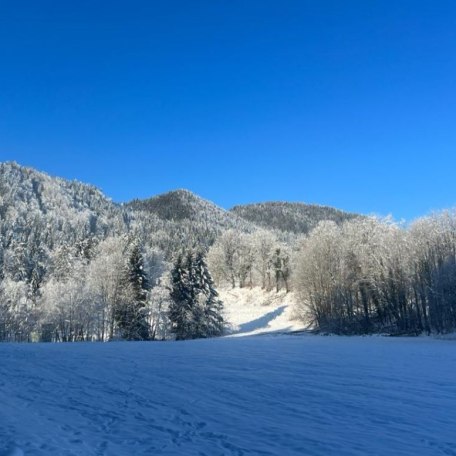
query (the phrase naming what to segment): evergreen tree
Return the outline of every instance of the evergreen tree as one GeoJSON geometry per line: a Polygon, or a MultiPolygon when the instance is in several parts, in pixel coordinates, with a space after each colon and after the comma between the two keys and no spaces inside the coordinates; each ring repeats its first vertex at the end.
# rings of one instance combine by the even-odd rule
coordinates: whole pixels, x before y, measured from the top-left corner
{"type": "Polygon", "coordinates": [[[198,308],[197,316],[199,337],[210,337],[219,336],[223,333],[224,325],[224,321],[222,315],[223,305],[222,301],[218,298],[218,293],[215,288],[214,282],[210,273],[204,256],[202,252],[198,252],[195,256],[194,263],[194,275],[196,284],[196,288],[198,308]]]}
{"type": "Polygon", "coordinates": [[[191,338],[191,326],[193,301],[191,295],[191,288],[189,285],[189,276],[187,268],[188,264],[184,266],[184,259],[182,254],[179,254],[171,272],[171,292],[170,294],[171,302],[168,313],[169,319],[171,323],[171,332],[174,333],[177,340],[181,340],[191,338]]]}
{"type": "Polygon", "coordinates": [[[129,340],[145,340],[149,339],[149,332],[145,314],[148,286],[148,282],[144,267],[144,262],[139,243],[135,241],[131,248],[127,262],[126,269],[126,295],[123,304],[119,306],[115,313],[115,317],[118,327],[121,332],[122,338],[129,340]]]}
{"type": "Polygon", "coordinates": [[[224,323],[221,313],[222,309],[222,304],[215,289],[213,280],[208,270],[206,262],[202,253],[196,253],[188,252],[185,257],[179,254],[171,274],[172,287],[171,294],[171,303],[168,315],[172,325],[172,331],[178,340],[210,337],[222,335],[224,323]]]}

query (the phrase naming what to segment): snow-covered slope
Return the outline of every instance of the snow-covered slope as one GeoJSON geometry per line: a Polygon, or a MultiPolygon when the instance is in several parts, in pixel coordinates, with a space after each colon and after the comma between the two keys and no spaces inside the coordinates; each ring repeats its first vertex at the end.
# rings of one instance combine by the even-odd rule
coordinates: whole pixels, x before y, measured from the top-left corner
{"type": "Polygon", "coordinates": [[[0,454],[87,456],[98,455],[225,456],[236,455],[289,456],[456,455],[456,388],[454,380],[456,369],[455,342],[421,338],[409,338],[294,336],[269,337],[265,336],[165,343],[29,344],[0,344],[0,454]]]}
{"type": "Polygon", "coordinates": [[[268,292],[257,287],[252,289],[248,288],[223,289],[219,290],[220,297],[224,303],[224,316],[230,327],[230,336],[242,336],[269,333],[273,332],[280,333],[302,330],[305,329],[305,325],[294,317],[293,310],[295,297],[293,292],[287,293],[281,290],[278,294],[274,291],[268,292]]]}
{"type": "Polygon", "coordinates": [[[13,162],[0,163],[0,245],[8,246],[13,242],[24,243],[28,242],[37,244],[37,248],[52,248],[63,243],[73,243],[77,240],[98,234],[104,236],[108,233],[115,233],[126,230],[122,210],[94,186],[50,176],[31,168],[23,167],[13,162]]]}

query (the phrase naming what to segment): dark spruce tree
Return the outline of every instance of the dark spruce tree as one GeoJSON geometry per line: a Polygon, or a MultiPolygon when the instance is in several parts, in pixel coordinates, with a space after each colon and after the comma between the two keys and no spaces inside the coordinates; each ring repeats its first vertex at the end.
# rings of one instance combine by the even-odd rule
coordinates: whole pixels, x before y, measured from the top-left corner
{"type": "Polygon", "coordinates": [[[191,338],[192,308],[191,288],[189,284],[189,275],[184,263],[184,258],[183,254],[179,254],[174,264],[171,274],[171,293],[170,291],[171,302],[168,313],[168,316],[171,323],[171,331],[174,333],[176,340],[181,340],[191,338]]]}
{"type": "Polygon", "coordinates": [[[197,252],[194,259],[194,279],[196,283],[196,294],[198,311],[199,323],[198,329],[201,337],[214,337],[222,335],[224,330],[224,321],[222,316],[223,308],[223,302],[219,299],[214,282],[210,273],[204,256],[202,252],[197,252]]]}
{"type": "Polygon", "coordinates": [[[148,286],[148,282],[144,267],[144,263],[139,242],[135,241],[132,244],[127,261],[125,278],[126,283],[125,292],[126,295],[124,304],[120,306],[115,313],[115,318],[122,338],[128,340],[149,340],[149,330],[145,315],[148,286]]]}
{"type": "Polygon", "coordinates": [[[171,294],[171,305],[169,311],[169,318],[171,322],[171,329],[177,340],[213,337],[223,334],[224,324],[222,313],[222,303],[219,299],[211,276],[202,253],[189,252],[185,255],[179,255],[174,265],[171,275],[172,287],[171,294]]]}

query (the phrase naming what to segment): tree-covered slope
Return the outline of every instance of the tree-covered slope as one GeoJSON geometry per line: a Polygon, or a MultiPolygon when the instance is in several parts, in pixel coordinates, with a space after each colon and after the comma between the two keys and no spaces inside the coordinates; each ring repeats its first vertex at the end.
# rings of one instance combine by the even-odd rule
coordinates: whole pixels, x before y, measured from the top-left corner
{"type": "Polygon", "coordinates": [[[204,199],[193,193],[184,189],[172,191],[144,200],[134,200],[125,206],[132,210],[137,211],[148,212],[154,214],[160,219],[169,221],[178,222],[190,221],[195,222],[202,223],[223,229],[236,228],[244,230],[251,230],[254,228],[251,223],[247,222],[235,214],[224,209],[209,201],[204,199]]]}
{"type": "Polygon", "coordinates": [[[267,229],[271,229],[298,234],[307,234],[323,220],[333,221],[339,224],[357,217],[360,215],[342,211],[331,207],[311,204],[283,202],[266,202],[262,203],[234,206],[231,210],[231,212],[250,222],[267,229]]]}
{"type": "Polygon", "coordinates": [[[50,176],[31,168],[23,167],[13,162],[0,163],[0,232],[4,248],[14,242],[25,243],[32,236],[38,237],[49,249],[65,243],[75,242],[86,237],[100,235],[105,236],[114,232],[124,231],[126,226],[121,208],[104,195],[100,190],[93,186],[50,176]]]}
{"type": "Polygon", "coordinates": [[[183,247],[199,246],[205,248],[211,246],[218,236],[229,229],[233,229],[240,232],[252,232],[258,229],[257,226],[231,213],[187,190],[176,190],[144,200],[134,200],[124,206],[132,218],[134,226],[142,232],[144,239],[153,236],[156,240],[151,242],[157,244],[167,257],[183,247]]]}

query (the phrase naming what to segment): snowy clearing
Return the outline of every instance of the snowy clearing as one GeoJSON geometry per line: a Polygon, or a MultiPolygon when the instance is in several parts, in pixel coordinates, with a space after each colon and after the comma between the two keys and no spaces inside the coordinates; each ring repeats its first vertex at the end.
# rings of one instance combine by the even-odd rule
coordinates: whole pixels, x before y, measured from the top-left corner
{"type": "Polygon", "coordinates": [[[219,292],[220,297],[224,304],[224,315],[230,326],[231,336],[243,336],[274,332],[280,333],[301,330],[305,329],[305,325],[294,318],[293,309],[295,295],[291,292],[287,294],[284,290],[277,293],[275,291],[267,292],[257,287],[252,289],[248,288],[221,289],[219,292]]]}
{"type": "Polygon", "coordinates": [[[456,455],[456,349],[454,341],[419,338],[413,339],[372,337],[265,336],[259,337],[155,343],[0,344],[0,454],[50,455],[263,455],[456,455]]]}

